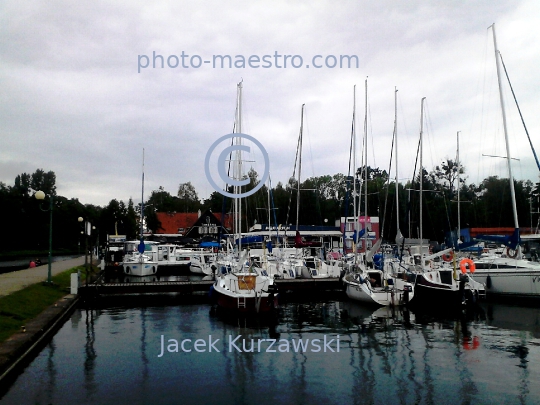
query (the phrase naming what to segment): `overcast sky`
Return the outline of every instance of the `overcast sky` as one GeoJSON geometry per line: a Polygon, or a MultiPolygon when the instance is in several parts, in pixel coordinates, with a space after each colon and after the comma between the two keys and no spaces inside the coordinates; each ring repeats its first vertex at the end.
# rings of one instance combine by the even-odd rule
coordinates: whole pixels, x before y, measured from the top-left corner
{"type": "MultiPolygon", "coordinates": [[[[353,107],[353,85],[357,85],[356,104],[359,157],[364,127],[366,77],[368,82],[368,165],[388,170],[394,118],[394,89],[398,88],[398,129],[399,177],[404,181],[412,175],[420,127],[420,99],[426,96],[424,166],[428,171],[447,158],[456,159],[456,131],[460,131],[460,155],[470,183],[494,174],[507,177],[503,159],[485,157],[481,154],[506,156],[499,109],[491,24],[496,23],[497,40],[533,142],[540,149],[540,97],[540,48],[539,44],[540,4],[537,0],[479,1],[280,1],[266,2],[242,1],[131,1],[117,2],[21,1],[0,1],[0,181],[12,186],[16,174],[42,169],[56,172],[58,194],[92,204],[105,205],[112,199],[140,201],[142,152],[145,148],[145,197],[161,186],[175,196],[180,183],[192,181],[200,198],[207,198],[213,190],[204,173],[204,156],[214,141],[233,130],[237,83],[243,79],[243,132],[257,138],[269,152],[272,183],[286,182],[293,172],[302,103],[306,104],[302,178],[347,172],[353,107]],[[240,54],[246,58],[246,67],[212,67],[213,55],[228,55],[235,61],[240,54]],[[339,55],[357,56],[357,65],[339,67],[339,55]],[[247,62],[251,55],[272,62],[272,67],[247,62]],[[276,55],[291,55],[284,69],[284,58],[276,55]]],[[[537,181],[539,172],[508,88],[506,91],[511,147],[515,178],[537,181]]],[[[261,173],[260,155],[253,154],[253,166],[261,173]]]]}

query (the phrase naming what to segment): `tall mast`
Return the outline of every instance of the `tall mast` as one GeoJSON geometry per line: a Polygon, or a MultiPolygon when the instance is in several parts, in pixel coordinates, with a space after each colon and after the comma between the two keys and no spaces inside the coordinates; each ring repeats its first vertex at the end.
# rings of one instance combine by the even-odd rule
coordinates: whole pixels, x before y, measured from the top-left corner
{"type": "Polygon", "coordinates": [[[143,234],[144,214],[144,169],[145,151],[143,147],[142,171],[142,186],[141,207],[141,213],[140,234],[140,238],[142,244],[143,242],[143,234]]]}
{"type": "Polygon", "coordinates": [[[296,222],[296,231],[300,230],[299,229],[299,222],[300,200],[300,188],[301,170],[302,148],[303,127],[303,123],[304,111],[305,104],[302,104],[301,113],[301,124],[299,138],[298,155],[299,166],[298,170],[297,191],[297,199],[296,222]]]}
{"type": "Polygon", "coordinates": [[[395,151],[395,182],[396,204],[396,216],[397,232],[399,233],[400,226],[399,213],[399,197],[398,174],[398,148],[397,125],[397,94],[398,90],[395,87],[395,114],[394,129],[395,151]]]}
{"type": "Polygon", "coordinates": [[[354,260],[356,264],[356,258],[358,239],[358,221],[356,197],[356,174],[357,170],[356,165],[356,85],[354,85],[353,90],[353,113],[352,132],[352,136],[353,170],[353,235],[356,234],[356,241],[353,240],[353,244],[355,256],[354,260]]]}
{"type": "Polygon", "coordinates": [[[514,222],[515,228],[519,229],[517,213],[515,192],[514,185],[511,162],[511,158],[506,119],[504,99],[503,98],[500,61],[500,54],[498,50],[496,38],[495,28],[495,24],[492,24],[493,37],[498,81],[500,101],[501,108],[503,120],[503,125],[505,137],[506,150],[507,156],[507,166],[508,170],[510,187],[514,222]]]}
{"type": "MultiPolygon", "coordinates": [[[[237,197],[241,192],[241,186],[234,185],[235,193],[234,203],[235,209],[235,228],[238,235],[238,245],[239,253],[241,250],[241,236],[242,232],[241,207],[241,199],[237,197]]],[[[237,100],[236,133],[242,133],[242,91],[243,83],[239,82],[237,86],[237,100]]],[[[235,156],[236,154],[234,169],[235,167],[234,179],[238,181],[242,180],[242,154],[240,149],[236,149],[235,156]]],[[[241,146],[241,137],[236,137],[236,144],[241,146]]]]}
{"type": "Polygon", "coordinates": [[[420,174],[419,179],[420,177],[419,194],[420,198],[419,202],[420,212],[420,220],[419,218],[420,224],[419,234],[420,242],[420,254],[422,254],[423,248],[423,206],[422,202],[423,198],[423,122],[424,106],[425,96],[421,100],[421,111],[420,134],[420,174]]]}
{"type": "Polygon", "coordinates": [[[460,225],[460,175],[461,167],[459,151],[459,137],[460,131],[457,131],[457,185],[457,211],[458,215],[457,224],[458,229],[457,230],[457,236],[458,240],[457,243],[459,243],[461,226],[460,225]]]}
{"type": "Polygon", "coordinates": [[[367,253],[367,239],[368,235],[367,222],[367,200],[368,194],[367,183],[368,179],[367,154],[368,147],[367,146],[368,137],[367,134],[367,112],[368,92],[367,77],[365,83],[365,109],[364,132],[364,165],[365,169],[364,178],[364,188],[365,192],[364,199],[364,252],[367,253]]]}

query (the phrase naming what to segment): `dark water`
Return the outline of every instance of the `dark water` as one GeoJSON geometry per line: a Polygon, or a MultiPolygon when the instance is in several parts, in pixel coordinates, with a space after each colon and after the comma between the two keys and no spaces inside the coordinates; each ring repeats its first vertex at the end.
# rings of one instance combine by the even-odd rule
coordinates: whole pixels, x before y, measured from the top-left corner
{"type": "Polygon", "coordinates": [[[532,307],[515,307],[498,304],[484,304],[480,310],[468,313],[444,314],[404,311],[370,310],[340,297],[323,298],[315,302],[293,301],[284,304],[275,318],[252,320],[229,318],[213,313],[205,298],[190,304],[171,297],[163,303],[162,299],[134,298],[128,305],[102,301],[100,308],[78,309],[51,341],[24,371],[0,400],[0,404],[371,404],[540,404],[540,310],[532,307]],[[310,340],[303,353],[293,349],[299,339],[310,340]],[[268,339],[277,339],[277,343],[267,353],[268,339]],[[165,351],[160,358],[162,335],[165,343],[165,351]],[[183,348],[192,352],[182,352],[181,342],[187,338],[183,348]],[[339,353],[335,343],[339,334],[339,353]],[[255,352],[244,352],[253,346],[255,352]],[[209,339],[213,346],[209,353],[209,339]]]}

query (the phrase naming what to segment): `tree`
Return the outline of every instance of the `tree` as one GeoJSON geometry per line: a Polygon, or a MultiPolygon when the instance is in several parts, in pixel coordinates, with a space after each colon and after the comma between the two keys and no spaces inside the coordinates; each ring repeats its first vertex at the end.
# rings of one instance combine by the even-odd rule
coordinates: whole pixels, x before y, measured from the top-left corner
{"type": "MultiPolygon", "coordinates": [[[[459,167],[459,174],[458,171],[458,163],[450,159],[446,159],[448,160],[443,161],[440,166],[436,166],[428,175],[433,184],[437,184],[443,189],[447,189],[451,195],[456,191],[459,186],[456,183],[459,175],[465,174],[465,169],[463,166],[459,167]]],[[[464,179],[460,177],[460,183],[464,183],[464,179]]]]}
{"type": "Polygon", "coordinates": [[[31,179],[30,186],[33,191],[41,190],[48,195],[56,195],[56,174],[52,171],[45,173],[43,169],[38,169],[32,174],[31,179]]]}
{"type": "Polygon", "coordinates": [[[179,184],[179,186],[177,195],[181,202],[182,212],[197,212],[197,210],[201,208],[201,204],[194,186],[189,182],[179,184]]]}

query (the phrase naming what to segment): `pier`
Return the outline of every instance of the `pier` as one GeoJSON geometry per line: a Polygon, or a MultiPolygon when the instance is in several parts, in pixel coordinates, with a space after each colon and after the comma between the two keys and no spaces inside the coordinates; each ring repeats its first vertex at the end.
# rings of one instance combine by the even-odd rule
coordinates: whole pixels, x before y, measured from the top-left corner
{"type": "MultiPolygon", "coordinates": [[[[119,282],[95,283],[79,287],[79,294],[84,297],[95,297],[103,295],[149,294],[182,293],[180,294],[207,293],[214,281],[210,280],[191,281],[186,277],[180,280],[174,281],[126,282],[119,282]]],[[[329,291],[341,289],[341,285],[340,280],[336,278],[330,279],[298,279],[276,280],[279,293],[292,292],[329,291]]]]}

